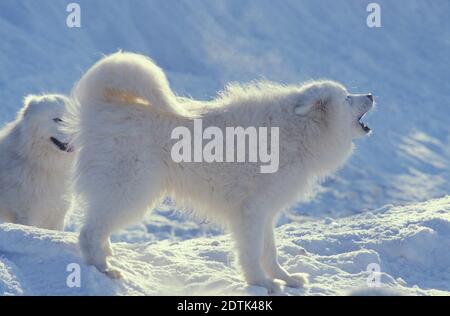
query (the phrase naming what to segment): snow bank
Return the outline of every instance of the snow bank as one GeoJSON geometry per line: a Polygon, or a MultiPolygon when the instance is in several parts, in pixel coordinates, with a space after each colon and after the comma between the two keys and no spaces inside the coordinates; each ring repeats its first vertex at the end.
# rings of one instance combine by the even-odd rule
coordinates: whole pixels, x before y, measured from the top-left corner
{"type": "MultiPolygon", "coordinates": [[[[310,285],[305,289],[282,288],[284,295],[450,295],[450,196],[441,199],[400,207],[387,206],[372,212],[335,220],[329,219],[287,224],[277,228],[277,234],[281,263],[291,272],[307,272],[310,276],[310,285]],[[380,266],[380,275],[367,271],[367,267],[380,266]],[[379,278],[379,287],[367,287],[376,284],[379,278]]],[[[71,232],[57,232],[3,223],[0,227],[0,294],[7,295],[204,295],[224,294],[265,295],[266,289],[246,286],[236,266],[231,250],[232,245],[229,236],[202,237],[181,241],[168,240],[134,243],[113,243],[115,254],[110,263],[123,271],[124,279],[120,281],[111,280],[91,267],[83,265],[76,242],[76,234],[71,232]],[[70,273],[65,270],[70,263],[79,263],[81,268],[81,288],[69,288],[65,281],[70,273]]],[[[126,239],[135,232],[129,230],[121,233],[116,238],[126,239]]]]}

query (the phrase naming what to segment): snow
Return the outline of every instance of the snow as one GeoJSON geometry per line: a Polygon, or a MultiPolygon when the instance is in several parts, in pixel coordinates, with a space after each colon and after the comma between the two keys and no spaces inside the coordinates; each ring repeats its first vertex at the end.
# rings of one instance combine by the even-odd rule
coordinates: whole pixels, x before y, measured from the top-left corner
{"type": "MultiPolygon", "coordinates": [[[[115,52],[119,48],[149,55],[166,70],[173,89],[179,94],[209,100],[228,82],[264,78],[283,83],[294,83],[316,78],[329,78],[342,82],[353,92],[373,92],[377,101],[377,109],[366,119],[374,131],[371,137],[357,142],[355,154],[344,168],[317,188],[318,196],[306,203],[299,203],[281,217],[278,230],[282,261],[292,272],[305,271],[311,274],[311,286],[305,290],[284,289],[284,293],[293,295],[362,294],[449,294],[449,197],[450,183],[450,86],[448,66],[450,62],[450,2],[446,0],[420,1],[377,0],[382,10],[382,28],[366,27],[366,2],[354,0],[319,1],[221,0],[161,0],[116,2],[79,0],[82,11],[82,28],[71,29],[66,26],[66,1],[1,0],[0,7],[0,125],[11,120],[20,107],[23,96],[30,93],[53,92],[67,93],[84,71],[104,54],[115,52]],[[368,263],[380,263],[383,287],[366,289],[368,263]]],[[[264,289],[245,287],[231,257],[229,236],[208,223],[200,223],[180,214],[169,200],[160,207],[135,226],[113,236],[116,254],[113,263],[124,270],[126,278],[123,282],[114,282],[81,263],[76,242],[76,233],[82,219],[82,211],[71,214],[65,233],[8,225],[0,225],[0,294],[177,294],[231,293],[264,294],[264,289]],[[78,262],[82,265],[83,285],[80,290],[65,287],[66,267],[69,262],[78,262]]]]}
{"type": "MultiPolygon", "coordinates": [[[[294,222],[280,226],[276,232],[281,263],[290,272],[307,272],[310,276],[310,285],[304,289],[282,288],[282,295],[450,295],[450,196],[422,203],[396,207],[389,206],[370,212],[332,220],[314,219],[300,223],[294,222]],[[371,276],[367,269],[370,264],[380,265],[380,286],[370,287],[366,280],[371,276]]],[[[1,224],[0,229],[0,294],[39,295],[261,295],[267,294],[265,288],[246,286],[236,264],[229,235],[193,238],[188,240],[168,240],[133,243],[121,242],[112,244],[115,254],[110,263],[123,271],[124,279],[119,281],[112,280],[92,267],[83,264],[76,241],[76,234],[71,232],[57,232],[10,224],[1,224]],[[81,288],[69,288],[65,281],[69,275],[65,268],[71,263],[78,263],[81,267],[81,288]]],[[[133,233],[132,229],[119,233],[120,238],[133,233]]]]}

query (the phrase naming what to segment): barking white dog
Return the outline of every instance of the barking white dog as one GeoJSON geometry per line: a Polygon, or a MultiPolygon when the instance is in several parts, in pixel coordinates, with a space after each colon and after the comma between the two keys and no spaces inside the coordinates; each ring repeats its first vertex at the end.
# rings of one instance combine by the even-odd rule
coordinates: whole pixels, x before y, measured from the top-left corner
{"type": "Polygon", "coordinates": [[[146,57],[129,53],[116,53],[101,60],[86,73],[73,90],[73,105],[68,118],[72,133],[76,133],[77,160],[74,183],[77,205],[86,211],[86,221],[80,233],[80,245],[86,261],[112,277],[119,277],[120,273],[107,265],[107,256],[112,254],[109,239],[111,233],[137,220],[164,195],[170,195],[179,203],[229,228],[236,242],[238,256],[246,281],[250,284],[266,287],[271,293],[278,290],[276,279],[284,280],[289,287],[301,287],[308,281],[303,274],[291,275],[278,264],[274,235],[274,222],[278,212],[306,196],[313,183],[334,171],[346,161],[352,151],[352,140],[369,133],[370,129],[359,120],[373,105],[373,98],[371,94],[357,95],[349,94],[342,85],[329,81],[312,82],[297,86],[284,86],[268,83],[261,83],[247,86],[231,85],[214,101],[202,102],[178,97],[174,95],[162,70],[146,57]],[[275,173],[260,173],[260,163],[206,162],[175,162],[170,154],[175,141],[171,139],[172,132],[179,126],[194,130],[194,119],[202,119],[203,128],[213,127],[225,131],[227,126],[250,127],[277,127],[279,132],[279,166],[275,173]]]}
{"type": "Polygon", "coordinates": [[[70,203],[64,198],[67,192],[72,158],[71,149],[68,145],[68,140],[59,130],[58,126],[62,121],[62,117],[69,99],[60,95],[44,95],[42,96],[29,96],[25,99],[24,106],[18,113],[16,120],[5,126],[0,132],[0,220],[25,225],[35,226],[48,229],[62,230],[64,226],[64,218],[70,203]]]}

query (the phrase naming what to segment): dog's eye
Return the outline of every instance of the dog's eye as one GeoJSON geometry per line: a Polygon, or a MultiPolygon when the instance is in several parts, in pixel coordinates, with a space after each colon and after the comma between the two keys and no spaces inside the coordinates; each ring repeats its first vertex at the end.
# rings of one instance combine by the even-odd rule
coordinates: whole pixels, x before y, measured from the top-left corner
{"type": "Polygon", "coordinates": [[[351,104],[352,102],[352,100],[350,96],[347,96],[345,100],[347,103],[351,104]]]}
{"type": "Polygon", "coordinates": [[[56,123],[62,123],[63,121],[63,120],[59,118],[55,118],[52,120],[56,123]]]}

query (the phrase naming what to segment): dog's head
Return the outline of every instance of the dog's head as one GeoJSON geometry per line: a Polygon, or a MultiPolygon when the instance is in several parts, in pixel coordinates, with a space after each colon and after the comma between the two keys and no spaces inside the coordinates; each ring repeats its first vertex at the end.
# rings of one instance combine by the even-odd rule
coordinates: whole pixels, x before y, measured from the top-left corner
{"type": "Polygon", "coordinates": [[[19,119],[26,135],[26,140],[33,148],[46,153],[61,155],[67,155],[73,152],[73,147],[69,145],[70,141],[70,136],[61,131],[61,126],[63,122],[62,118],[65,112],[65,108],[69,101],[67,97],[60,95],[44,95],[40,96],[30,95],[25,98],[23,109],[19,113],[19,119]]]}
{"type": "Polygon", "coordinates": [[[330,81],[321,81],[308,84],[302,88],[301,95],[299,99],[294,106],[294,111],[296,115],[307,117],[309,116],[323,123],[328,129],[331,132],[341,136],[346,135],[349,139],[359,138],[364,136],[370,134],[371,130],[362,120],[365,114],[371,110],[374,105],[374,98],[372,94],[350,94],[341,84],[330,81]]]}

